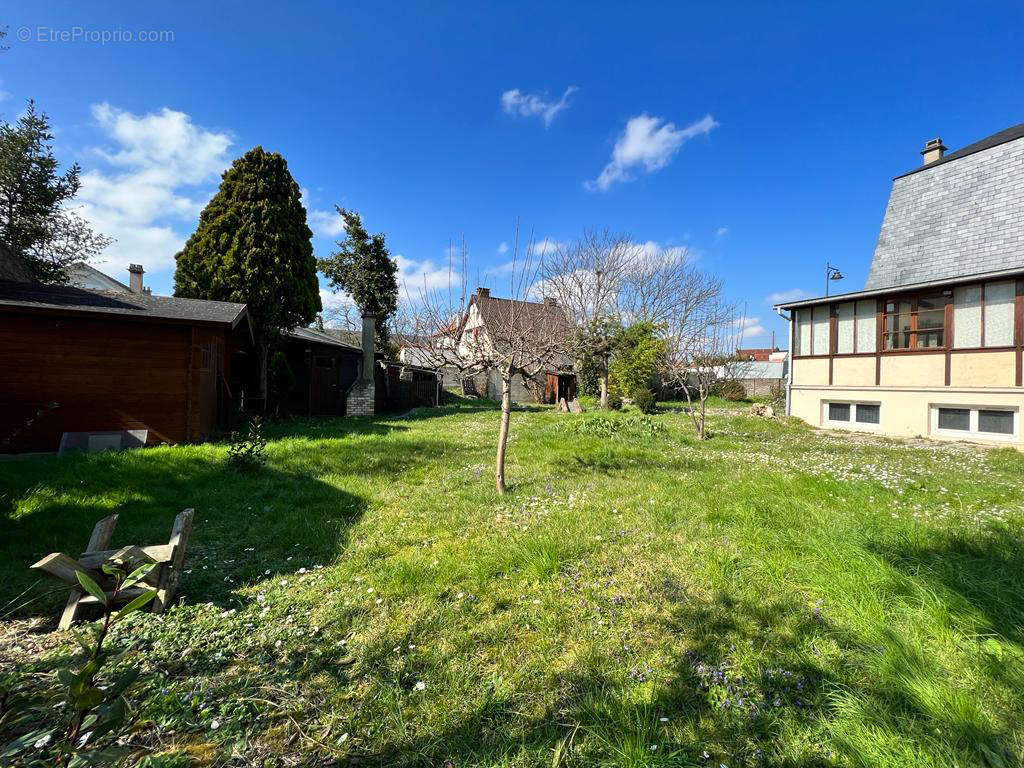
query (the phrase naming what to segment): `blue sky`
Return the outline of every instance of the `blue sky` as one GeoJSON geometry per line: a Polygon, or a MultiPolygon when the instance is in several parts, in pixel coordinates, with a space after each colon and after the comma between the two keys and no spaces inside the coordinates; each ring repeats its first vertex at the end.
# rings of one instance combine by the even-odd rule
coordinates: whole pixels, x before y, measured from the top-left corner
{"type": "MultiPolygon", "coordinates": [[[[11,120],[31,96],[54,120],[59,158],[84,166],[83,210],[100,229],[119,238],[100,267],[122,279],[128,261],[143,262],[156,292],[170,292],[174,252],[195,227],[196,218],[231,159],[257,144],[282,153],[307,196],[318,254],[330,252],[333,203],[358,209],[371,231],[384,231],[407,277],[444,272],[448,243],[466,237],[475,273],[504,264],[517,216],[527,236],[564,243],[588,227],[627,231],[639,242],[689,247],[705,268],[721,274],[732,298],[747,305],[751,344],[784,327],[771,313],[770,295],[821,294],[826,259],[843,270],[842,291],[862,288],[893,176],[917,165],[924,140],[940,135],[952,150],[1024,119],[1024,5],[1016,4],[768,3],[640,4],[424,3],[5,3],[9,50],[0,54],[0,114],[11,120]],[[124,41],[141,30],[163,33],[161,42],[124,41]],[[123,38],[101,43],[103,32],[123,38]]],[[[486,279],[500,296],[502,278],[486,279]]]]}

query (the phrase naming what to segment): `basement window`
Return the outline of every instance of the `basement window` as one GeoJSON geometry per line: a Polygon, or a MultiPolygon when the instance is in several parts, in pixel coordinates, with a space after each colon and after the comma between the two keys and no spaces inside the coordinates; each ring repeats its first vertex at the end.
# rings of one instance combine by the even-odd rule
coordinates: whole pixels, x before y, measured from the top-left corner
{"type": "Polygon", "coordinates": [[[825,402],[824,407],[824,419],[826,423],[837,425],[860,425],[869,427],[878,425],[880,421],[880,403],[832,402],[825,402]]]}
{"type": "Polygon", "coordinates": [[[975,436],[990,439],[1014,440],[1018,432],[1018,412],[1017,408],[999,407],[932,406],[932,431],[940,435],[959,436],[975,436]]]}

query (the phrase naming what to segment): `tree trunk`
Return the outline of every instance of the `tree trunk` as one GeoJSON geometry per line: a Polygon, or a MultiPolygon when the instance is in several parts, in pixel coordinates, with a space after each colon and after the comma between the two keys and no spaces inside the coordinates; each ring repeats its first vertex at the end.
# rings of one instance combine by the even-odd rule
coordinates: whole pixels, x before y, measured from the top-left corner
{"type": "Polygon", "coordinates": [[[608,383],[607,368],[601,374],[599,378],[600,388],[600,405],[601,409],[606,410],[608,409],[608,383]]]}
{"type": "Polygon", "coordinates": [[[267,412],[268,396],[268,369],[269,347],[267,344],[260,344],[258,348],[259,352],[259,372],[260,388],[262,400],[262,407],[261,409],[264,414],[267,412]]]}
{"type": "Polygon", "coordinates": [[[511,403],[511,375],[503,372],[502,380],[501,418],[497,450],[495,475],[496,481],[496,489],[499,494],[504,494],[506,490],[505,481],[505,459],[510,417],[511,403]]]}

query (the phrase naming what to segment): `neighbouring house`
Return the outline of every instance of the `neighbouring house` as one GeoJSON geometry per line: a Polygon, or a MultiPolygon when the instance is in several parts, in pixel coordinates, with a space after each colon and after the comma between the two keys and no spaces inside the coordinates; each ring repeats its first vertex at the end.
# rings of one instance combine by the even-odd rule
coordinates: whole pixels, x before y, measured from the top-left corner
{"type": "Polygon", "coordinates": [[[774,346],[769,348],[741,348],[736,350],[736,358],[739,360],[763,362],[781,362],[787,358],[787,353],[774,346]]]}
{"type": "Polygon", "coordinates": [[[120,293],[151,293],[151,289],[143,286],[144,268],[138,264],[130,264],[128,269],[129,273],[129,284],[127,285],[106,274],[92,266],[83,262],[78,262],[68,267],[68,284],[77,287],[92,290],[120,293]]]}
{"type": "Polygon", "coordinates": [[[254,360],[252,335],[245,304],[153,296],[143,291],[140,278],[139,292],[108,292],[75,287],[8,281],[0,282],[0,448],[0,453],[55,451],[80,437],[79,447],[90,447],[92,434],[104,446],[113,434],[132,432],[137,444],[202,440],[230,428],[253,379],[254,360]]]}
{"type": "MultiPolygon", "coordinates": [[[[489,288],[479,288],[470,298],[458,344],[458,354],[469,359],[477,348],[488,349],[501,334],[496,329],[509,322],[520,323],[527,327],[531,326],[556,328],[567,334],[571,333],[572,326],[565,312],[552,297],[539,302],[534,302],[491,297],[489,288]]],[[[511,395],[512,402],[540,402],[553,404],[562,399],[575,400],[577,387],[572,358],[567,355],[558,355],[549,369],[540,372],[532,378],[513,377],[511,395]]],[[[491,369],[463,379],[463,388],[466,393],[495,400],[501,400],[502,381],[499,371],[491,369]]]]}
{"type": "Polygon", "coordinates": [[[1024,126],[1020,124],[949,154],[939,138],[926,143],[921,166],[895,178],[864,291],[784,303],[776,308],[789,314],[793,357],[787,397],[787,412],[817,426],[878,432],[886,435],[963,439],[1024,447],[1020,419],[1024,401],[1021,348],[1024,341],[1024,126]]]}

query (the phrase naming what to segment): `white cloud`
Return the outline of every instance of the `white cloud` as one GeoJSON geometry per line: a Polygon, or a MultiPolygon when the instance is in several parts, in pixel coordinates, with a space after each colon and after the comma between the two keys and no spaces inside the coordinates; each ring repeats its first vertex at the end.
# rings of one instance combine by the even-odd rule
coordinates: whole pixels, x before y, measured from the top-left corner
{"type": "Polygon", "coordinates": [[[684,142],[699,135],[708,133],[719,125],[710,114],[684,128],[678,130],[674,124],[646,114],[642,114],[630,119],[614,147],[611,159],[596,180],[585,182],[586,189],[604,191],[616,182],[633,180],[633,171],[641,169],[649,174],[666,166],[678,151],[684,142]]]}
{"type": "Polygon", "coordinates": [[[506,253],[509,249],[507,242],[503,241],[499,245],[497,249],[497,254],[502,254],[506,253]]]}
{"type": "Polygon", "coordinates": [[[544,238],[533,243],[530,247],[531,253],[542,256],[551,253],[555,252],[564,247],[566,244],[549,238],[544,238]]]}
{"type": "Polygon", "coordinates": [[[799,288],[789,289],[789,290],[775,292],[768,294],[765,298],[765,302],[772,305],[794,301],[798,301],[807,298],[812,298],[814,294],[799,288]]]}
{"type": "Polygon", "coordinates": [[[720,226],[716,231],[716,237],[726,237],[729,233],[729,228],[726,226],[720,226]]]}
{"type": "Polygon", "coordinates": [[[501,101],[504,110],[507,114],[528,117],[540,117],[547,128],[551,123],[558,113],[568,108],[569,104],[568,100],[570,95],[579,89],[575,86],[569,86],[558,101],[550,101],[546,95],[524,93],[517,88],[502,92],[501,101]]]}
{"type": "Polygon", "coordinates": [[[229,133],[206,130],[195,125],[187,114],[166,108],[139,116],[103,102],[92,106],[92,114],[98,127],[112,146],[94,148],[93,153],[109,167],[104,170],[92,169],[82,174],[82,186],[77,199],[81,205],[78,212],[92,224],[96,231],[116,239],[102,254],[102,260],[114,266],[141,263],[150,271],[159,271],[174,266],[174,256],[194,228],[207,196],[199,188],[213,181],[228,163],[227,151],[232,143],[229,133]]]}
{"type": "Polygon", "coordinates": [[[753,339],[768,335],[770,331],[761,324],[760,318],[756,317],[743,317],[736,321],[737,331],[736,344],[747,344],[753,339]]]}

